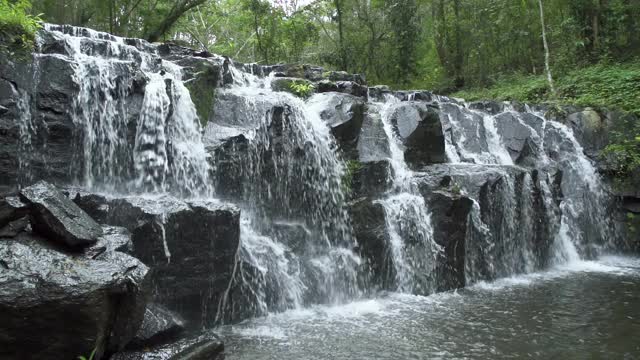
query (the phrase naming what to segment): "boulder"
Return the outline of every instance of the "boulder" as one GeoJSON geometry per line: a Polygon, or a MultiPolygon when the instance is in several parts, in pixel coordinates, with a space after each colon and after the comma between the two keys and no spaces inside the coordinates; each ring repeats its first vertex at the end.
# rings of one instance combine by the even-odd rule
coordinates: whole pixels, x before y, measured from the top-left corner
{"type": "Polygon", "coordinates": [[[386,224],[386,217],[384,208],[382,204],[367,198],[360,198],[349,204],[349,211],[356,240],[358,244],[357,250],[368,265],[367,271],[371,273],[373,284],[382,289],[392,289],[395,277],[395,271],[389,255],[390,250],[388,247],[390,242],[389,235],[386,224]]]}
{"type": "Polygon", "coordinates": [[[439,113],[436,109],[423,103],[415,102],[408,102],[400,105],[395,108],[391,116],[391,120],[397,133],[402,140],[405,147],[404,153],[405,161],[413,168],[418,168],[435,163],[442,163],[446,161],[445,142],[442,125],[439,113]]]}
{"type": "Polygon", "coordinates": [[[214,334],[210,333],[186,338],[172,343],[138,351],[127,351],[115,354],[109,359],[114,360],[224,360],[224,345],[221,339],[214,334]]]}
{"type": "Polygon", "coordinates": [[[131,255],[133,255],[133,244],[131,240],[131,233],[126,228],[114,226],[102,225],[103,234],[97,239],[97,242],[84,249],[84,256],[91,258],[96,258],[102,254],[109,252],[117,251],[131,255]]]}
{"type": "Polygon", "coordinates": [[[434,237],[435,242],[442,247],[443,251],[438,254],[436,270],[437,274],[437,291],[445,291],[464,287],[466,283],[465,272],[465,264],[466,244],[469,216],[474,202],[468,197],[446,191],[439,190],[429,194],[427,199],[431,213],[434,237]]]}
{"type": "Polygon", "coordinates": [[[192,328],[200,328],[204,325],[212,325],[215,319],[218,303],[230,282],[235,264],[235,257],[239,246],[240,224],[240,210],[235,206],[215,201],[191,201],[187,202],[168,196],[154,198],[133,196],[127,197],[108,197],[96,194],[78,192],[72,196],[77,204],[101,223],[123,227],[131,231],[135,256],[154,270],[152,276],[154,301],[177,313],[185,319],[185,326],[192,328]]]}
{"type": "Polygon", "coordinates": [[[542,134],[542,127],[544,120],[530,113],[520,113],[506,112],[495,116],[495,122],[498,133],[504,145],[507,149],[514,163],[521,165],[535,166],[536,161],[540,150],[535,139],[540,139],[539,134],[542,134]]]}
{"type": "Polygon", "coordinates": [[[359,97],[367,98],[368,94],[368,88],[365,86],[352,81],[341,81],[333,82],[329,80],[323,80],[315,84],[318,93],[333,92],[343,93],[359,97]]]}
{"type": "Polygon", "coordinates": [[[184,331],[184,320],[178,315],[172,312],[160,305],[151,303],[147,305],[145,312],[143,321],[134,338],[127,346],[127,349],[131,350],[148,348],[173,341],[177,340],[178,336],[184,331]]]}
{"type": "Polygon", "coordinates": [[[47,238],[61,243],[70,247],[81,247],[88,246],[96,242],[103,232],[100,226],[74,203],[53,186],[43,181],[39,182],[20,191],[21,200],[29,205],[32,226],[35,232],[47,238]]]}
{"type": "Polygon", "coordinates": [[[391,153],[389,139],[385,131],[381,117],[378,111],[371,111],[371,109],[365,114],[357,144],[358,156],[358,160],[362,163],[373,161],[379,161],[388,159],[391,157],[391,153]]]}
{"type": "Polygon", "coordinates": [[[351,194],[354,198],[365,197],[375,198],[390,190],[393,184],[393,178],[394,176],[393,169],[389,160],[382,160],[380,161],[375,161],[360,163],[352,175],[351,186],[351,194]]]}
{"type": "Polygon", "coordinates": [[[472,110],[478,110],[489,114],[494,115],[498,114],[504,111],[504,104],[493,101],[488,101],[480,101],[472,102],[468,104],[468,108],[472,110]]]}
{"type": "Polygon", "coordinates": [[[0,358],[15,359],[35,358],[40,359],[73,359],[80,355],[87,355],[96,349],[95,359],[102,359],[104,353],[119,351],[133,338],[142,321],[149,288],[149,269],[135,258],[116,252],[106,252],[94,259],[88,258],[81,254],[72,255],[53,247],[44,239],[32,234],[23,232],[13,239],[3,239],[0,243],[0,312],[2,316],[2,325],[0,329],[0,358]]]}
{"type": "Polygon", "coordinates": [[[321,119],[325,121],[331,129],[331,133],[337,141],[340,148],[347,158],[356,158],[358,154],[355,154],[357,144],[364,118],[365,108],[364,102],[360,99],[351,95],[336,93],[321,93],[313,96],[309,101],[310,106],[319,109],[321,119]]]}
{"type": "Polygon", "coordinates": [[[26,216],[19,219],[10,222],[3,227],[0,228],[0,238],[5,237],[14,237],[23,231],[26,230],[30,223],[28,218],[30,217],[26,216]]]}
{"type": "Polygon", "coordinates": [[[371,101],[374,101],[379,102],[384,100],[385,95],[390,94],[393,92],[391,90],[388,86],[384,85],[377,85],[368,88],[368,95],[371,101]]]}
{"type": "Polygon", "coordinates": [[[28,206],[20,200],[18,196],[12,196],[11,195],[0,198],[0,228],[2,228],[10,223],[23,217],[28,214],[28,206]]]}

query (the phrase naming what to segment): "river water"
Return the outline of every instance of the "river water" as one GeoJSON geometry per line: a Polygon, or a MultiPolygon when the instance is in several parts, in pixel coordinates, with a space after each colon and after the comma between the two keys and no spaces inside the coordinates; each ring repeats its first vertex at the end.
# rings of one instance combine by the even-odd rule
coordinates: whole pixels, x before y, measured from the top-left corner
{"type": "Polygon", "coordinates": [[[322,306],[289,311],[249,320],[238,325],[224,327],[222,331],[226,338],[227,359],[481,359],[523,358],[546,359],[640,359],[640,258],[604,257],[597,261],[577,261],[548,271],[503,279],[490,283],[479,283],[466,289],[424,297],[404,294],[390,293],[375,298],[332,307],[322,306]]]}

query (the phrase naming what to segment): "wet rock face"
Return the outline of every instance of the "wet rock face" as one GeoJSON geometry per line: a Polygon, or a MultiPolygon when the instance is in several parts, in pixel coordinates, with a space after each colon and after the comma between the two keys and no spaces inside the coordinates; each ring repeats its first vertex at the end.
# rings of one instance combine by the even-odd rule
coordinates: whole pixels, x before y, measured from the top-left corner
{"type": "Polygon", "coordinates": [[[4,197],[0,198],[0,228],[2,228],[10,223],[23,217],[28,214],[28,206],[20,200],[18,196],[9,195],[4,197]]]}
{"type": "Polygon", "coordinates": [[[138,260],[123,253],[108,251],[93,259],[82,254],[72,255],[51,246],[46,239],[27,233],[23,233],[12,239],[0,239],[0,312],[3,318],[0,330],[0,358],[15,359],[37,358],[42,359],[72,359],[81,354],[89,354],[96,348],[96,359],[101,359],[105,352],[119,351],[132,339],[142,321],[149,288],[149,269],[138,260]]]}
{"type": "Polygon", "coordinates": [[[478,101],[468,104],[469,109],[483,111],[490,114],[495,115],[503,111],[504,111],[504,104],[493,101],[478,101]]]}
{"type": "Polygon", "coordinates": [[[391,118],[392,122],[395,126],[397,133],[402,140],[405,147],[405,160],[412,168],[419,168],[431,164],[438,163],[442,163],[446,161],[445,147],[445,142],[442,125],[438,111],[432,107],[423,103],[413,102],[400,104],[394,111],[391,118]]]}
{"type": "Polygon", "coordinates": [[[354,234],[358,242],[358,251],[365,260],[372,276],[373,283],[380,288],[385,289],[392,288],[395,271],[389,255],[389,244],[390,242],[388,230],[386,226],[385,213],[384,207],[378,202],[365,198],[360,198],[349,205],[349,212],[352,219],[354,230],[354,234]]]}
{"type": "Polygon", "coordinates": [[[320,116],[329,126],[332,134],[337,141],[340,148],[347,158],[357,158],[356,147],[360,135],[365,113],[365,103],[357,97],[345,94],[333,93],[324,93],[313,96],[309,103],[317,103],[323,105],[320,116]]]}
{"type": "Polygon", "coordinates": [[[184,321],[180,316],[157,304],[149,303],[146,308],[143,321],[134,338],[126,347],[132,350],[149,348],[161,344],[165,344],[176,340],[184,330],[184,321]]]}
{"type": "Polygon", "coordinates": [[[391,153],[389,141],[384,129],[384,125],[378,112],[368,111],[365,115],[362,126],[357,145],[358,155],[358,160],[361,162],[380,161],[387,160],[391,157],[391,153]]]}
{"type": "Polygon", "coordinates": [[[216,317],[217,305],[231,279],[235,263],[235,257],[239,244],[239,209],[235,206],[209,201],[196,201],[186,202],[170,197],[164,197],[153,199],[140,197],[108,198],[96,194],[79,193],[73,197],[76,203],[101,223],[124,227],[131,231],[135,256],[153,269],[152,280],[154,287],[154,300],[175,312],[186,319],[185,327],[200,328],[203,324],[212,325],[216,317]]]}
{"type": "Polygon", "coordinates": [[[436,291],[445,291],[466,286],[465,269],[466,242],[468,228],[467,224],[473,203],[471,199],[465,196],[457,195],[447,191],[435,191],[427,196],[432,216],[432,223],[434,227],[434,238],[443,250],[438,256],[438,263],[436,267],[438,283],[436,291]]]}
{"type": "Polygon", "coordinates": [[[175,342],[137,351],[127,351],[116,354],[110,360],[224,360],[224,345],[221,339],[215,335],[207,334],[200,335],[179,340],[175,342]]]}
{"type": "Polygon", "coordinates": [[[75,204],[53,186],[45,182],[41,181],[20,191],[21,200],[28,204],[34,231],[43,236],[59,242],[67,246],[75,248],[87,246],[96,242],[103,232],[101,227],[90,217],[75,204]]]}
{"type": "Polygon", "coordinates": [[[500,136],[503,143],[507,148],[512,159],[516,164],[528,166],[534,166],[540,151],[532,137],[537,137],[535,130],[542,134],[542,124],[543,120],[538,117],[528,113],[521,113],[515,114],[506,112],[500,114],[495,117],[497,131],[500,136]],[[521,117],[522,122],[518,121],[515,116],[521,117]]]}

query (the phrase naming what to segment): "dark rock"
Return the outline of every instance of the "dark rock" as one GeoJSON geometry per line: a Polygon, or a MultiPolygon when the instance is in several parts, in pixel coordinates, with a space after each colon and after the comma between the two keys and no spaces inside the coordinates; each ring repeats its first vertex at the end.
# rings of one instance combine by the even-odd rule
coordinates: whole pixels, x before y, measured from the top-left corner
{"type": "Polygon", "coordinates": [[[0,312],[2,316],[2,325],[0,329],[0,358],[13,359],[73,359],[82,354],[87,355],[96,349],[95,359],[102,359],[105,352],[119,351],[132,339],[142,321],[147,299],[149,269],[136,259],[122,253],[108,252],[94,260],[81,256],[72,256],[51,248],[47,240],[22,232],[17,238],[0,240],[0,262],[3,268],[0,272],[0,312]]]}
{"type": "Polygon", "coordinates": [[[352,81],[342,81],[334,82],[327,80],[323,80],[315,84],[318,93],[332,92],[336,92],[343,93],[359,97],[367,98],[368,94],[368,88],[365,86],[352,81]]]}
{"type": "Polygon", "coordinates": [[[351,191],[354,198],[361,197],[378,197],[384,193],[392,187],[394,174],[389,160],[382,160],[380,161],[376,161],[361,163],[360,162],[357,170],[352,175],[351,191]]]}
{"type": "Polygon", "coordinates": [[[337,141],[341,150],[345,153],[347,158],[357,158],[356,152],[356,148],[362,125],[364,118],[364,111],[365,105],[363,101],[351,95],[334,93],[324,93],[316,95],[309,100],[310,105],[319,104],[321,107],[320,117],[329,125],[332,134],[337,141]]]}
{"type": "Polygon", "coordinates": [[[479,156],[488,152],[487,135],[482,116],[474,112],[470,112],[461,106],[451,102],[440,102],[441,119],[443,130],[450,138],[452,143],[458,150],[465,149],[465,151],[457,151],[461,161],[474,163],[481,162],[473,156],[479,156]],[[451,124],[456,124],[455,129],[451,124]]]}
{"type": "Polygon", "coordinates": [[[390,241],[386,225],[385,211],[383,205],[378,202],[365,198],[361,198],[350,204],[349,209],[355,236],[358,243],[358,251],[367,262],[369,266],[369,270],[372,275],[372,282],[382,289],[390,289],[393,285],[395,275],[395,271],[389,255],[389,250],[388,245],[390,241]]]}
{"type": "Polygon", "coordinates": [[[445,146],[445,142],[442,125],[438,111],[422,103],[411,102],[401,104],[395,108],[391,118],[397,132],[406,148],[404,152],[405,160],[411,167],[418,168],[435,163],[442,163],[446,161],[445,146]]]}
{"type": "Polygon", "coordinates": [[[479,110],[490,114],[495,115],[504,111],[504,104],[493,101],[478,101],[469,103],[468,108],[474,110],[479,110]]]}
{"type": "Polygon", "coordinates": [[[543,119],[528,113],[516,113],[506,112],[496,116],[495,120],[497,131],[501,138],[502,142],[507,148],[514,163],[521,165],[535,165],[540,150],[533,138],[538,136],[534,129],[539,129],[542,135],[542,129],[543,119]]]}
{"type": "Polygon", "coordinates": [[[626,211],[636,214],[640,214],[640,198],[628,197],[624,197],[623,200],[622,208],[626,211]]]}
{"type": "Polygon", "coordinates": [[[428,202],[432,217],[435,241],[443,248],[443,252],[438,254],[438,262],[436,267],[438,283],[436,291],[445,291],[466,286],[465,269],[466,242],[468,226],[467,222],[474,202],[468,197],[454,194],[446,191],[435,191],[429,195],[428,202]]]}
{"type": "Polygon", "coordinates": [[[326,78],[332,81],[348,81],[353,82],[360,85],[366,85],[366,81],[364,75],[358,74],[350,74],[344,71],[330,71],[322,75],[326,78]]]}
{"type": "Polygon", "coordinates": [[[313,234],[303,223],[276,221],[273,223],[272,234],[280,242],[287,245],[294,253],[301,253],[313,234]]]}
{"type": "Polygon", "coordinates": [[[14,237],[16,236],[27,228],[29,224],[29,219],[26,215],[25,217],[12,221],[7,224],[3,227],[0,228],[0,238],[10,237],[14,237]]]}
{"type": "Polygon", "coordinates": [[[231,280],[239,243],[240,228],[239,222],[240,212],[238,208],[232,205],[211,201],[194,201],[186,202],[167,196],[156,198],[135,197],[109,198],[100,195],[84,193],[77,193],[74,197],[75,202],[101,223],[124,227],[131,231],[134,248],[134,255],[147,265],[153,268],[152,281],[154,285],[154,301],[179,314],[187,321],[186,325],[192,328],[200,328],[204,325],[212,325],[216,315],[217,305],[231,280]]]}
{"type": "Polygon", "coordinates": [[[131,350],[148,348],[173,341],[184,331],[184,320],[179,316],[160,305],[154,303],[147,305],[145,312],[144,319],[133,340],[127,345],[127,349],[131,350]]]}
{"type": "Polygon", "coordinates": [[[98,238],[96,243],[84,249],[84,255],[91,258],[96,258],[106,252],[112,252],[116,251],[128,254],[133,255],[133,244],[131,240],[131,233],[126,228],[106,225],[102,226],[103,234],[98,238]]]}
{"type": "Polygon", "coordinates": [[[57,241],[70,247],[79,247],[91,245],[96,242],[98,237],[102,235],[102,229],[96,222],[52,185],[41,181],[20,191],[21,200],[29,205],[32,224],[34,231],[49,239],[57,241]]]}
{"type": "Polygon", "coordinates": [[[369,87],[368,90],[368,94],[370,98],[370,100],[375,101],[383,101],[386,94],[391,94],[391,91],[389,87],[385,85],[375,85],[377,86],[369,87]]]}
{"type": "Polygon", "coordinates": [[[7,196],[0,199],[0,228],[2,228],[10,223],[23,217],[28,214],[28,206],[20,200],[18,196],[7,196]]]}
{"type": "Polygon", "coordinates": [[[115,354],[109,359],[114,360],[224,360],[224,345],[222,341],[218,336],[209,333],[180,340],[173,343],[139,351],[128,351],[115,354]]]}

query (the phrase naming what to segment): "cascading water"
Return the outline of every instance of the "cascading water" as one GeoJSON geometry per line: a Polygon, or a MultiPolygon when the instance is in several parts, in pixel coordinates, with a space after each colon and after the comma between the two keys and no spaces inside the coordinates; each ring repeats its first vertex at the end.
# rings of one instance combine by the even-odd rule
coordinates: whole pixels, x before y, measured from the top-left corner
{"type": "MultiPolygon", "coordinates": [[[[206,131],[213,145],[222,146],[217,138],[231,134],[242,134],[232,138],[234,152],[240,156],[228,162],[232,168],[224,167],[225,159],[216,156],[213,162],[219,165],[215,172],[222,189],[233,187],[243,202],[240,263],[235,279],[243,298],[252,298],[243,306],[243,311],[260,315],[270,311],[284,310],[310,303],[334,303],[357,297],[360,292],[358,284],[358,267],[361,261],[351,250],[355,245],[350,226],[341,184],[343,165],[337,157],[334,144],[327,125],[321,120],[311,101],[307,103],[289,94],[271,91],[271,78],[261,78],[232,69],[235,85],[218,93],[218,106],[224,107],[224,102],[231,99],[234,106],[218,113],[206,131]],[[226,184],[230,177],[241,180],[240,184],[226,184]]],[[[239,307],[228,303],[226,311],[233,311],[239,307]]]]}
{"type": "MultiPolygon", "coordinates": [[[[307,101],[271,88],[273,77],[260,77],[228,67],[235,84],[216,92],[216,110],[205,132],[206,149],[196,109],[182,79],[182,69],[174,63],[160,58],[154,45],[84,29],[47,25],[46,30],[66,47],[66,55],[41,53],[37,56],[67,56],[74,60],[74,80],[78,89],[71,112],[80,129],[77,157],[83,168],[78,181],[90,189],[115,192],[167,193],[183,197],[224,197],[242,201],[241,240],[234,280],[220,306],[221,321],[240,311],[254,315],[304,306],[311,303],[335,303],[357,298],[367,290],[360,258],[353,251],[356,246],[342,189],[344,167],[330,129],[320,116],[327,98],[313,97],[307,101]]],[[[461,193],[475,197],[468,222],[465,270],[468,282],[533,271],[546,265],[545,243],[552,238],[551,255],[558,262],[596,256],[612,237],[604,206],[607,196],[595,170],[567,126],[546,120],[542,115],[529,110],[520,113],[509,106],[492,115],[444,97],[436,97],[444,127],[446,158],[463,169],[474,164],[493,166],[498,177],[477,194],[461,193]]],[[[428,295],[436,290],[438,258],[444,251],[436,242],[429,207],[418,179],[430,170],[411,171],[405,160],[405,149],[396,128],[404,115],[395,114],[401,100],[387,94],[381,102],[368,102],[369,112],[380,117],[389,146],[394,185],[376,202],[384,208],[394,291],[428,295]]],[[[29,100],[26,96],[18,105],[22,115],[20,131],[21,146],[30,147],[34,124],[29,115],[29,100]]],[[[20,174],[28,174],[29,162],[20,163],[20,174]]],[[[172,253],[164,246],[167,263],[172,253]]]]}
{"type": "Polygon", "coordinates": [[[175,64],[161,60],[155,53],[156,49],[140,40],[127,40],[107,34],[86,29],[45,24],[47,31],[64,43],[67,53],[75,60],[74,80],[80,90],[74,100],[72,112],[73,119],[82,130],[82,134],[77,134],[82,141],[77,155],[85,170],[78,182],[91,189],[130,193],[132,185],[139,192],[168,192],[191,197],[211,196],[212,190],[208,176],[209,167],[201,137],[200,123],[188,91],[181,80],[181,69],[175,64]],[[136,100],[136,94],[144,93],[143,98],[136,100]]]}
{"type": "Polygon", "coordinates": [[[506,169],[513,168],[524,172],[520,177],[512,175],[507,170],[491,191],[484,204],[500,217],[499,221],[492,217],[490,209],[481,218],[478,205],[473,208],[469,243],[474,244],[467,249],[467,278],[472,282],[485,278],[491,279],[516,273],[530,272],[543,266],[549,262],[546,254],[534,255],[534,249],[540,245],[542,237],[549,237],[552,242],[550,258],[552,263],[563,263],[597,256],[610,240],[615,238],[612,225],[606,213],[608,197],[597,172],[570,130],[565,125],[545,119],[543,114],[528,109],[521,113],[506,105],[497,115],[468,109],[468,104],[460,104],[445,98],[439,98],[442,119],[449,127],[446,131],[446,151],[450,162],[461,164],[496,164],[506,169]],[[551,187],[561,177],[560,206],[554,204],[551,187]],[[535,214],[534,198],[540,198],[543,214],[535,214]],[[538,180],[534,183],[526,166],[535,166],[538,180]],[[532,222],[537,217],[544,227],[532,222]],[[557,167],[558,171],[546,172],[557,167]]]}
{"type": "Polygon", "coordinates": [[[398,291],[419,294],[431,294],[435,289],[435,271],[437,254],[442,249],[434,242],[430,215],[423,196],[418,192],[413,173],[409,168],[404,158],[404,152],[395,133],[391,118],[400,100],[387,94],[383,103],[375,104],[379,109],[386,135],[389,140],[391,156],[390,160],[394,171],[393,188],[387,196],[378,202],[384,206],[390,245],[390,254],[395,273],[395,284],[398,291]]]}

